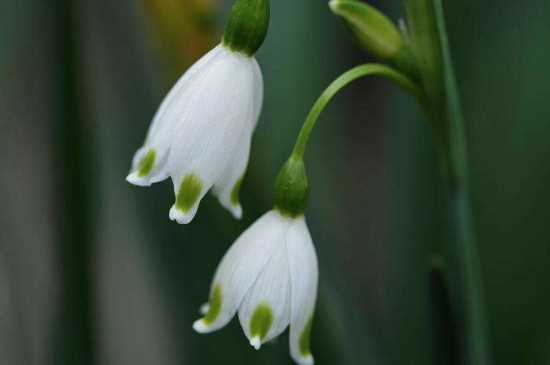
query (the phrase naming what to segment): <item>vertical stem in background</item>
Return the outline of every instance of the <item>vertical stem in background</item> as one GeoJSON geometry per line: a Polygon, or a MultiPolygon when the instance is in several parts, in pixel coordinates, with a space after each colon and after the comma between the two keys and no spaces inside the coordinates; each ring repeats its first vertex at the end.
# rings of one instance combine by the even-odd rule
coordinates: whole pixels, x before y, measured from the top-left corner
{"type": "Polygon", "coordinates": [[[445,272],[446,270],[443,258],[435,254],[430,260],[430,303],[432,304],[431,311],[433,312],[434,326],[434,336],[435,364],[456,365],[460,365],[458,339],[456,335],[456,325],[452,313],[450,298],[445,272]]]}
{"type": "Polygon", "coordinates": [[[469,171],[466,140],[458,90],[451,60],[441,0],[433,0],[435,19],[440,42],[447,110],[446,115],[449,127],[449,154],[452,165],[452,176],[455,180],[449,181],[449,203],[451,235],[449,245],[449,256],[452,261],[451,266],[455,271],[454,277],[458,286],[454,291],[454,300],[463,321],[463,332],[462,340],[466,351],[465,360],[467,364],[483,365],[490,363],[487,322],[485,311],[485,303],[481,278],[481,266],[476,245],[469,181],[469,171]]]}
{"type": "Polygon", "coordinates": [[[453,283],[459,284],[451,295],[456,305],[455,309],[463,319],[462,342],[466,349],[465,358],[467,364],[483,365],[490,364],[487,335],[487,325],[485,316],[484,299],[480,271],[480,263],[475,244],[475,239],[472,224],[470,196],[467,188],[463,187],[449,189],[449,210],[451,230],[451,238],[449,250],[450,264],[454,271],[453,283]]]}
{"type": "MultiPolygon", "coordinates": [[[[466,350],[465,358],[468,364],[482,365],[490,363],[487,322],[485,310],[485,303],[481,277],[481,265],[477,250],[475,233],[473,223],[473,213],[469,183],[467,147],[458,95],[449,54],[446,42],[446,38],[442,36],[443,51],[446,75],[447,92],[451,94],[448,98],[453,100],[448,105],[451,123],[449,129],[450,149],[449,153],[452,163],[453,175],[457,180],[449,182],[448,190],[449,198],[449,221],[451,232],[449,251],[452,266],[455,270],[454,277],[459,285],[455,293],[458,308],[464,319],[463,340],[466,350]]],[[[440,13],[440,26],[444,27],[440,13]]],[[[438,11],[442,11],[441,6],[438,11]]]]}
{"type": "Polygon", "coordinates": [[[91,202],[89,189],[93,186],[97,171],[89,172],[92,141],[86,128],[80,108],[80,94],[78,68],[78,25],[75,18],[78,2],[73,0],[61,0],[54,10],[56,67],[53,78],[57,83],[57,123],[54,129],[56,145],[57,187],[57,226],[60,260],[60,276],[62,288],[61,306],[57,331],[53,363],[86,365],[95,363],[94,352],[94,339],[92,327],[93,307],[91,260],[91,241],[92,231],[90,224],[92,217],[90,213],[91,202]]]}
{"type": "Polygon", "coordinates": [[[407,0],[407,6],[411,40],[421,71],[424,89],[430,105],[429,116],[436,131],[435,135],[444,137],[441,141],[442,161],[447,161],[445,174],[447,179],[448,201],[449,231],[446,248],[449,277],[448,283],[453,315],[458,326],[458,334],[463,356],[460,363],[471,365],[485,365],[490,363],[487,326],[479,257],[477,250],[472,219],[472,210],[469,184],[467,148],[459,96],[451,60],[441,0],[407,0]]]}

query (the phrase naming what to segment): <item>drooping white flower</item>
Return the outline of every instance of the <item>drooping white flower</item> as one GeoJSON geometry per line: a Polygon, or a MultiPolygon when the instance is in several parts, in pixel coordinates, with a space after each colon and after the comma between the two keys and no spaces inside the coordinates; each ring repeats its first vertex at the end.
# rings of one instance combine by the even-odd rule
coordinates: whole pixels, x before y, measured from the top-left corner
{"type": "Polygon", "coordinates": [[[290,325],[290,352],[293,359],[300,365],[312,365],[313,361],[309,345],[309,339],[317,295],[318,277],[318,266],[316,253],[303,215],[296,217],[285,216],[277,210],[272,210],[264,215],[239,237],[226,254],[218,267],[211,287],[209,304],[203,307],[204,317],[195,322],[193,326],[198,333],[212,332],[226,325],[237,312],[242,327],[251,345],[258,349],[260,345],[278,336],[290,325]]]}
{"type": "Polygon", "coordinates": [[[263,84],[261,71],[254,57],[231,49],[222,43],[204,56],[184,74],[164,99],[152,122],[144,145],[135,153],[131,171],[127,178],[130,183],[141,186],[147,186],[171,177],[173,183],[176,200],[170,211],[169,218],[180,223],[189,223],[195,215],[201,199],[211,188],[221,203],[237,218],[241,217],[242,211],[238,198],[240,183],[248,164],[251,140],[261,109],[263,96],[263,84]]]}

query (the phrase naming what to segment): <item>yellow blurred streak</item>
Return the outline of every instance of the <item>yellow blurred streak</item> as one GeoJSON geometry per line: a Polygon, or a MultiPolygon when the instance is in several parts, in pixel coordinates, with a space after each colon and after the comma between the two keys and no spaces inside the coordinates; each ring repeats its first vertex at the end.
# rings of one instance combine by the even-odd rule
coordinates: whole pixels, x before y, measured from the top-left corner
{"type": "Polygon", "coordinates": [[[145,12],[152,30],[153,39],[158,47],[166,66],[166,76],[171,80],[177,77],[206,52],[218,41],[215,20],[215,5],[213,0],[144,0],[145,12]]]}

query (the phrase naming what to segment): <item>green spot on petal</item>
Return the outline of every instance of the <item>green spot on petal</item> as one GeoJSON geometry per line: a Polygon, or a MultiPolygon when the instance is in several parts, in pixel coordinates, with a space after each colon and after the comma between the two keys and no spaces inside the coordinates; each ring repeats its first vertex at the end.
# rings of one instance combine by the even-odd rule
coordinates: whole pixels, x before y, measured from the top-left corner
{"type": "Polygon", "coordinates": [[[156,152],[154,149],[150,149],[147,153],[141,160],[139,163],[138,170],[138,176],[140,177],[144,177],[150,174],[154,166],[154,165],[156,158],[156,152]]]}
{"type": "Polygon", "coordinates": [[[231,204],[235,206],[237,206],[240,204],[239,201],[239,194],[243,180],[244,176],[243,176],[236,182],[231,192],[230,199],[231,204]]]}
{"type": "Polygon", "coordinates": [[[177,209],[185,213],[189,211],[194,205],[199,198],[202,190],[202,184],[200,179],[194,175],[190,174],[185,176],[181,184],[178,192],[176,197],[176,201],[175,205],[177,209]]]}
{"type": "Polygon", "coordinates": [[[219,315],[221,310],[222,300],[222,290],[220,285],[215,285],[211,294],[209,302],[209,309],[203,319],[204,323],[208,325],[212,324],[216,320],[219,315]]]}
{"type": "Polygon", "coordinates": [[[271,327],[273,320],[273,314],[271,309],[269,305],[265,304],[258,305],[253,314],[250,324],[250,329],[251,337],[259,336],[263,340],[271,327]]]}
{"type": "Polygon", "coordinates": [[[299,341],[299,346],[300,354],[305,357],[311,354],[310,347],[310,338],[311,330],[313,322],[313,315],[306,324],[300,336],[299,341]]]}

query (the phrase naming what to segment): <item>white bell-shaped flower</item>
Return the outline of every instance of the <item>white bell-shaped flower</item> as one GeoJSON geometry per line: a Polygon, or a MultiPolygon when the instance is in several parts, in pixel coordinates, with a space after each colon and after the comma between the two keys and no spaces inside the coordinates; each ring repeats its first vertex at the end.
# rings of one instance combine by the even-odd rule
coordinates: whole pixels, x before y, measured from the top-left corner
{"type": "Polygon", "coordinates": [[[259,350],[261,344],[274,338],[280,334],[290,325],[290,350],[292,358],[300,365],[313,365],[313,358],[310,351],[309,340],[317,294],[318,280],[318,265],[315,249],[303,215],[295,218],[284,216],[277,210],[272,210],[264,215],[239,237],[226,254],[219,266],[212,283],[209,303],[202,307],[204,317],[195,322],[193,326],[198,333],[206,333],[219,329],[227,324],[237,312],[242,327],[252,346],[259,350]]]}
{"type": "Polygon", "coordinates": [[[254,57],[234,51],[223,45],[219,45],[204,56],[185,73],[164,99],[151,124],[144,146],[137,151],[134,157],[131,171],[127,178],[130,183],[141,186],[147,186],[171,177],[176,198],[168,216],[179,223],[189,223],[195,215],[201,199],[211,188],[221,203],[238,219],[243,213],[238,198],[239,187],[248,163],[252,135],[261,110],[263,95],[263,84],[261,71],[254,57]]]}

